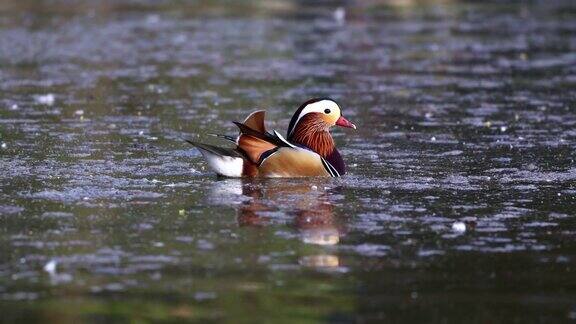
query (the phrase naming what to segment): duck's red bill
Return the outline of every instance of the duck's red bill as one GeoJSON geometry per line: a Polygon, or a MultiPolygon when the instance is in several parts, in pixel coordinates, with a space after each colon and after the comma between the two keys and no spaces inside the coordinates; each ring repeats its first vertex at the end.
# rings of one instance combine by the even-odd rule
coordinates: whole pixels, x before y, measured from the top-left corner
{"type": "Polygon", "coordinates": [[[341,115],[337,121],[336,120],[336,125],[343,127],[356,129],[356,126],[352,123],[343,117],[341,115]]]}

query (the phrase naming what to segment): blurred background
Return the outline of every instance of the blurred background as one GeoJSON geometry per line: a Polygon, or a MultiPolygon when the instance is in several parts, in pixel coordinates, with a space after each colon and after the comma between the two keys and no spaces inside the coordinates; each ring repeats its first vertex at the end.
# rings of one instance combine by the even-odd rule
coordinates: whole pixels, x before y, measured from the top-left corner
{"type": "Polygon", "coordinates": [[[383,1],[174,1],[4,0],[0,2],[0,322],[277,322],[558,322],[576,319],[576,167],[576,3],[572,1],[383,1]],[[199,153],[182,140],[195,137],[222,145],[205,133],[236,133],[232,120],[241,120],[255,109],[267,109],[268,127],[284,133],[293,112],[307,98],[326,95],[339,101],[346,117],[358,126],[358,131],[334,130],[333,134],[350,172],[341,179],[250,180],[217,178],[207,169],[199,153]]]}

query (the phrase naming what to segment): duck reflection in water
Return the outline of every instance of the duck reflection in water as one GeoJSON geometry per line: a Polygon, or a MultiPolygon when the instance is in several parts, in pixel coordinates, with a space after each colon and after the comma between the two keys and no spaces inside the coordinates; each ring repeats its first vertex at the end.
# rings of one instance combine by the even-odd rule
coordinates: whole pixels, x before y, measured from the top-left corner
{"type": "MultiPolygon", "coordinates": [[[[214,203],[234,201],[238,202],[237,213],[237,219],[239,226],[245,226],[262,227],[282,223],[290,224],[299,230],[301,239],[304,243],[326,246],[338,245],[343,228],[337,222],[334,212],[334,207],[330,199],[330,190],[326,188],[330,179],[295,179],[291,180],[283,179],[225,179],[214,183],[210,194],[214,203]],[[230,199],[233,195],[237,199],[230,199]]],[[[337,255],[325,254],[304,256],[300,259],[300,263],[306,266],[319,267],[336,267],[340,265],[337,255]]]]}

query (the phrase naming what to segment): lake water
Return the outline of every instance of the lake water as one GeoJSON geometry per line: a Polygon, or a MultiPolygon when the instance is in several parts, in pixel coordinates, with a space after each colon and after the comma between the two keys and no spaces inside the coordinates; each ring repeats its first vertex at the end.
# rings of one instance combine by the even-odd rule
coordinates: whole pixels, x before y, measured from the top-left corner
{"type": "Polygon", "coordinates": [[[392,1],[340,2],[268,1],[188,3],[179,1],[105,1],[98,3],[76,0],[32,1],[5,0],[0,6],[0,322],[146,322],[151,321],[254,322],[561,322],[576,318],[576,5],[573,1],[489,2],[482,4],[453,1],[392,1]],[[284,133],[294,110],[308,97],[332,96],[359,130],[335,129],[333,134],[350,172],[340,179],[245,180],[216,178],[207,168],[199,153],[182,140],[189,138],[219,143],[206,133],[236,133],[232,120],[241,120],[255,109],[268,109],[268,127],[284,133]]]}

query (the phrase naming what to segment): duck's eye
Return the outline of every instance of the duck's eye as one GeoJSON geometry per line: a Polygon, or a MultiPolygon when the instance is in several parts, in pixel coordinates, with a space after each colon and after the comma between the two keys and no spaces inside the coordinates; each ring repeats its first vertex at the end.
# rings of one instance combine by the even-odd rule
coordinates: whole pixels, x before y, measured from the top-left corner
{"type": "Polygon", "coordinates": [[[330,114],[331,110],[330,109],[326,109],[324,110],[325,114],[330,114]]]}

